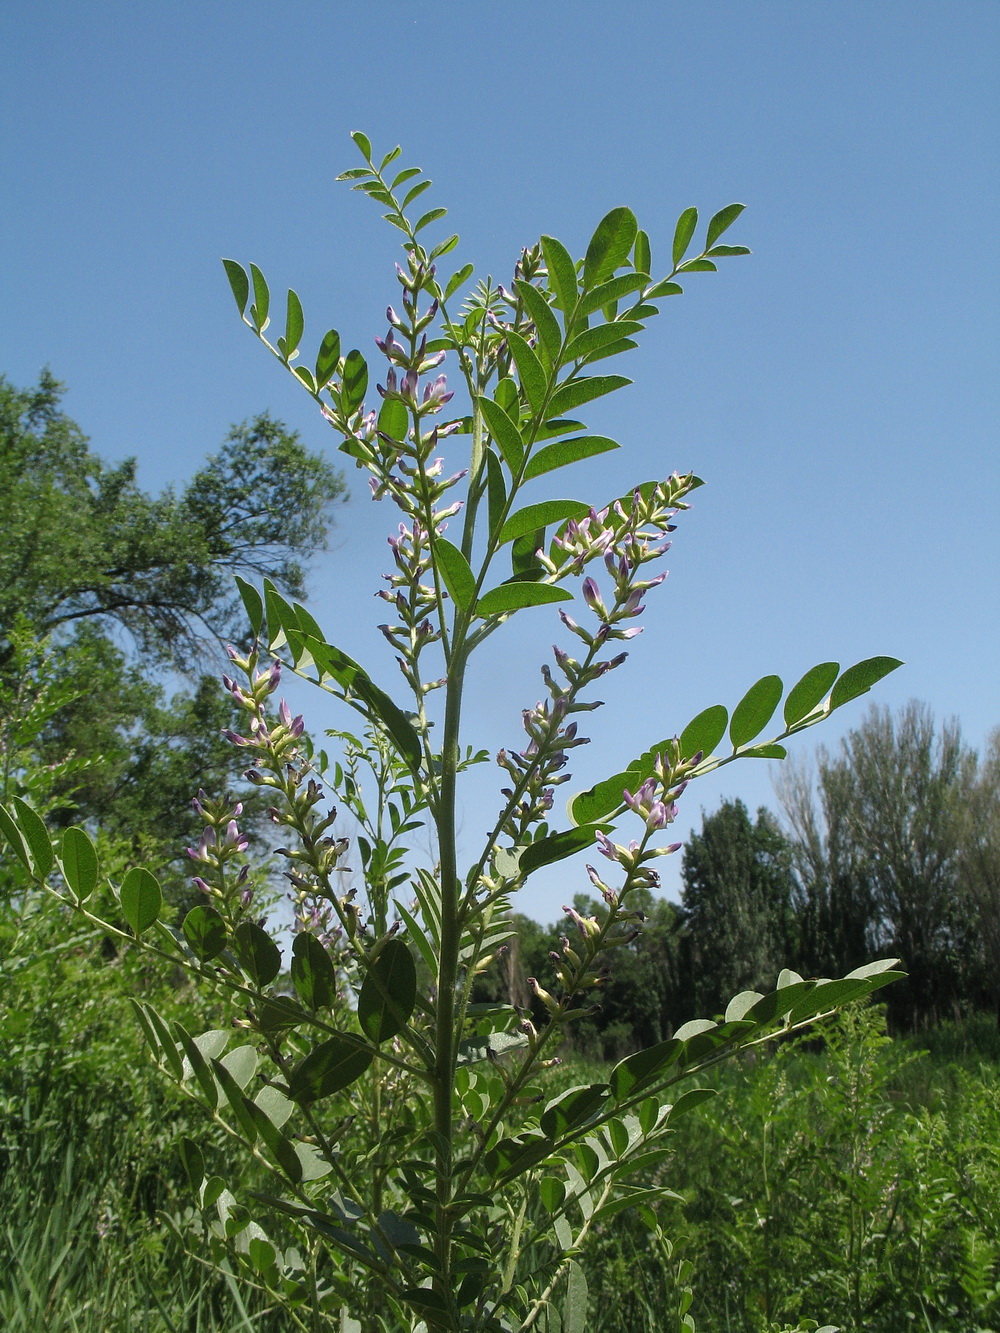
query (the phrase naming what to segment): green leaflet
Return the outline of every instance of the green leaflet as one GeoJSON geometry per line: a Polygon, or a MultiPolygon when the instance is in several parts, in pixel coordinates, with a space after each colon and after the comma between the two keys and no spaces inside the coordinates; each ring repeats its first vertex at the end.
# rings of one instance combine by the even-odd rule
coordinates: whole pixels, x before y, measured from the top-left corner
{"type": "Polygon", "coordinates": [[[397,1034],[409,1019],[416,1001],[416,970],[408,948],[404,941],[394,938],[386,942],[365,978],[358,1000],[358,1019],[365,1034],[375,1043],[379,1043],[397,1034]]]}
{"type": "Polygon", "coordinates": [[[358,1038],[352,1038],[345,1034],[339,1034],[313,1048],[293,1070],[289,1078],[288,1096],[298,1103],[310,1103],[335,1093],[350,1085],[368,1069],[376,1053],[358,1038]]]}
{"type": "Polygon", "coordinates": [[[120,903],[123,915],[135,935],[139,935],[157,920],[162,903],[162,896],[159,884],[155,877],[144,867],[134,867],[127,872],[122,882],[120,890],[120,903]]]}
{"type": "Polygon", "coordinates": [[[61,864],[67,882],[80,901],[84,902],[96,888],[99,876],[99,869],[97,853],[87,833],[79,827],[72,826],[64,831],[61,848],[61,864]]]}
{"type": "Polygon", "coordinates": [[[632,320],[616,320],[586,330],[574,338],[566,349],[565,358],[567,362],[585,358],[598,351],[630,337],[643,329],[644,325],[632,320]]]}
{"type": "Polygon", "coordinates": [[[264,605],[262,597],[255,587],[237,574],[235,580],[255,638],[259,636],[262,628],[264,615],[264,605]]]}
{"type": "Polygon", "coordinates": [[[584,263],[583,282],[585,291],[591,291],[611,276],[629,258],[638,230],[638,224],[632,211],[624,206],[612,210],[601,220],[589,243],[584,263]]]}
{"type": "Polygon", "coordinates": [[[611,824],[583,824],[576,827],[540,839],[526,846],[519,855],[518,870],[526,876],[542,866],[557,862],[593,846],[596,832],[610,832],[611,824]]]}
{"type": "Polygon", "coordinates": [[[17,823],[7,809],[0,804],[0,829],[13,851],[29,874],[33,873],[32,859],[28,844],[17,823]]]}
{"type": "Polygon", "coordinates": [[[287,362],[294,356],[298,349],[304,329],[304,317],[301,302],[294,290],[289,289],[287,294],[286,323],[284,337],[278,340],[279,349],[287,362]]]}
{"type": "Polygon", "coordinates": [[[600,1112],[610,1098],[609,1084],[599,1083],[569,1089],[549,1102],[540,1117],[540,1127],[551,1140],[557,1140],[570,1130],[588,1121],[600,1112]]]}
{"type": "Polygon", "coordinates": [[[182,924],[182,932],[193,953],[200,961],[205,962],[217,957],[225,948],[227,943],[227,933],[224,920],[217,910],[207,904],[198,904],[187,913],[182,924]]]}
{"type": "Polygon", "coordinates": [[[462,552],[444,537],[437,537],[434,547],[436,562],[448,592],[459,610],[464,611],[470,609],[475,599],[476,580],[469,564],[462,552]]]}
{"type": "Polygon", "coordinates": [[[221,259],[234,297],[241,316],[244,316],[249,298],[250,286],[249,278],[246,272],[240,264],[230,259],[221,259]]]}
{"type": "Polygon", "coordinates": [[[618,375],[580,377],[564,384],[553,394],[548,409],[551,416],[557,417],[581,405],[632,383],[628,378],[618,375]]]}
{"type": "Polygon", "coordinates": [[[830,697],[830,712],[835,709],[869,691],[871,687],[885,676],[902,665],[901,661],[891,657],[879,656],[864,660],[845,670],[834,685],[830,697]]]}
{"type": "Polygon", "coordinates": [[[711,250],[718,238],[732,225],[745,209],[745,205],[741,203],[733,203],[718,211],[709,222],[706,241],[706,250],[711,250]]]}
{"type": "Polygon", "coordinates": [[[747,744],[757,736],[770,721],[782,696],[783,684],[779,676],[769,675],[757,681],[746,693],[733,712],[729,728],[730,739],[735,749],[747,744]]]}
{"type": "Polygon", "coordinates": [[[783,714],[786,726],[792,726],[811,712],[823,699],[836,681],[839,671],[839,664],[834,662],[820,663],[808,671],[789,692],[784,705],[783,714]]]}
{"type": "Polygon", "coordinates": [[[532,411],[537,414],[540,410],[545,397],[547,377],[540,361],[535,353],[518,333],[508,332],[505,337],[517,369],[521,385],[532,411]]]}
{"type": "Polygon", "coordinates": [[[336,998],[336,973],[329,955],[319,939],[307,931],[301,931],[294,936],[291,967],[291,980],[297,994],[304,1004],[311,1009],[333,1006],[336,998]]]}
{"type": "Polygon", "coordinates": [[[586,1333],[587,1326],[589,1291],[586,1277],[583,1267],[575,1260],[569,1260],[567,1290],[562,1323],[563,1333],[586,1333]]]}
{"type": "Polygon", "coordinates": [[[539,289],[528,282],[519,279],[514,281],[514,286],[521,298],[536,328],[540,342],[546,353],[551,364],[557,363],[562,342],[562,338],[557,317],[539,289]]]}
{"type": "Polygon", "coordinates": [[[241,966],[257,987],[267,986],[276,978],[281,968],[281,954],[279,948],[268,934],[253,921],[243,921],[236,928],[234,934],[235,949],[241,966]]]}
{"type": "Polygon", "coordinates": [[[551,524],[570,519],[580,520],[588,515],[590,511],[589,506],[579,501],[566,499],[547,501],[527,506],[509,517],[501,530],[497,545],[503,545],[525,535],[533,533],[551,524]]]}
{"type": "Polygon", "coordinates": [[[482,618],[488,618],[496,615],[507,614],[526,607],[571,600],[573,595],[561,589],[545,584],[521,582],[503,584],[485,593],[476,603],[476,615],[482,618]]]}
{"type": "Polygon", "coordinates": [[[607,437],[599,436],[579,436],[552,444],[539,450],[530,457],[524,473],[525,480],[531,479],[558,468],[620,447],[617,442],[607,437]]]}
{"type": "Polygon", "coordinates": [[[712,755],[725,733],[728,717],[728,710],[720,704],[703,710],[689,723],[680,736],[680,754],[682,759],[690,759],[700,751],[706,756],[712,755]]]}
{"type": "Polygon", "coordinates": [[[344,360],[341,394],[341,399],[344,410],[349,414],[357,410],[363,403],[368,383],[368,367],[361,352],[353,349],[344,360]]]}
{"type": "Polygon", "coordinates": [[[544,235],[540,239],[551,286],[555,291],[567,324],[573,312],[577,300],[578,286],[576,267],[572,258],[561,242],[552,237],[544,235]]]}
{"type": "Polygon", "coordinates": [[[403,759],[414,768],[419,767],[422,756],[421,743],[409,719],[387,694],[373,683],[358,663],[340,650],[308,633],[299,635],[297,660],[307,651],[321,678],[325,675],[331,677],[366,704],[373,715],[383,723],[403,759]]]}
{"type": "Polygon", "coordinates": [[[318,351],[315,366],[315,381],[318,389],[324,388],[334,375],[339,365],[341,344],[339,334],[336,329],[331,329],[324,335],[318,351]]]}
{"type": "Polygon", "coordinates": [[[255,302],[250,308],[250,314],[257,332],[263,333],[269,322],[269,289],[263,274],[255,264],[250,263],[250,272],[252,279],[255,302]]]}
{"type": "Polygon", "coordinates": [[[672,250],[672,258],[675,269],[679,266],[689,246],[697,225],[698,217],[698,212],[696,208],[692,207],[683,211],[676,224],[672,250]]]}
{"type": "Polygon", "coordinates": [[[14,796],[11,803],[17,817],[18,828],[30,850],[36,876],[40,879],[44,879],[51,869],[54,861],[54,854],[45,823],[35,810],[19,797],[14,796]]]}
{"type": "Polygon", "coordinates": [[[513,476],[519,472],[523,461],[523,444],[518,427],[501,404],[485,397],[477,398],[477,404],[482,413],[488,429],[513,476]]]}

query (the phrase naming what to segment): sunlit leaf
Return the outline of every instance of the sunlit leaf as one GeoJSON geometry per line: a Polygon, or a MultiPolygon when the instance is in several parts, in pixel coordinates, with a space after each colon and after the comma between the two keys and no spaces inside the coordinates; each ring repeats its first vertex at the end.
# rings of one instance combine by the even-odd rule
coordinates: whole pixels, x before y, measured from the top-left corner
{"type": "Polygon", "coordinates": [[[50,839],[44,822],[37,812],[19,797],[15,796],[12,800],[11,806],[16,815],[18,827],[29,847],[34,864],[35,875],[40,879],[45,879],[53,865],[54,855],[50,839]]]}
{"type": "Polygon", "coordinates": [[[158,881],[145,867],[133,867],[126,874],[120,887],[120,903],[124,917],[134,933],[138,935],[157,920],[162,904],[162,894],[158,881]]]}
{"type": "Polygon", "coordinates": [[[757,681],[747,692],[734,709],[729,726],[729,735],[734,748],[747,744],[761,732],[771,719],[780,701],[783,690],[783,683],[777,675],[768,675],[757,681]]]}
{"type": "Polygon", "coordinates": [[[336,371],[339,363],[340,353],[340,339],[338,331],[332,328],[325,334],[319,349],[315,365],[315,377],[317,386],[320,390],[328,383],[336,371]]]}
{"type": "Polygon", "coordinates": [[[439,536],[434,543],[436,562],[448,592],[459,610],[464,611],[471,607],[475,599],[476,579],[468,562],[462,552],[448,540],[439,536]]]}
{"type": "Polygon", "coordinates": [[[582,519],[590,513],[590,507],[582,502],[571,500],[550,500],[527,506],[509,517],[502,528],[499,538],[500,545],[554,523],[569,519],[582,519]]]}
{"type": "Polygon", "coordinates": [[[258,332],[263,332],[268,323],[269,301],[269,289],[263,274],[255,264],[251,263],[250,266],[255,302],[251,307],[251,317],[258,332]]]}
{"type": "Polygon", "coordinates": [[[228,259],[222,259],[223,263],[230,286],[241,316],[245,314],[250,292],[250,281],[247,273],[238,262],[228,259]]]}
{"type": "Polygon", "coordinates": [[[683,211],[676,224],[672,249],[672,258],[675,269],[681,262],[691,242],[698,220],[698,212],[696,208],[692,207],[683,211]]]}
{"type": "Polygon", "coordinates": [[[365,158],[370,164],[372,160],[372,152],[370,140],[362,131],[351,131],[351,137],[365,158]]]}
{"type": "Polygon", "coordinates": [[[304,330],[304,317],[300,299],[295,291],[289,288],[287,296],[286,327],[285,329],[283,353],[286,359],[290,359],[297,350],[304,330]]]}
{"type": "Polygon", "coordinates": [[[512,474],[519,473],[523,458],[523,446],[521,436],[517,426],[500,404],[484,397],[476,400],[488,428],[512,474]]]}
{"type": "Polygon", "coordinates": [[[542,250],[549,276],[550,284],[558,297],[559,303],[567,318],[572,314],[578,294],[578,283],[575,264],[566,248],[555,238],[542,235],[541,240],[542,250]]]}
{"type": "Polygon", "coordinates": [[[559,861],[594,846],[596,832],[608,832],[611,826],[606,824],[584,824],[558,833],[549,835],[526,846],[521,852],[519,858],[519,871],[526,876],[542,866],[559,861]]]}
{"type": "Polygon", "coordinates": [[[682,759],[689,759],[699,752],[707,756],[712,754],[725,734],[728,720],[728,712],[724,706],[716,705],[703,710],[685,728],[680,737],[680,751],[682,759]]]}
{"type": "Polygon", "coordinates": [[[612,210],[601,220],[589,243],[584,263],[583,280],[584,289],[590,291],[613,275],[630,254],[637,234],[638,227],[634,214],[627,207],[619,207],[612,210]]]}
{"type": "Polygon", "coordinates": [[[240,596],[255,638],[259,636],[263,624],[264,612],[263,600],[257,589],[240,576],[236,574],[235,579],[240,596]]]}
{"type": "Polygon", "coordinates": [[[607,437],[599,436],[579,436],[549,445],[532,454],[526,466],[524,474],[526,481],[561,467],[620,447],[616,441],[607,437]]]}
{"type": "Polygon", "coordinates": [[[368,367],[363,355],[357,350],[351,350],[344,361],[341,398],[346,410],[351,413],[357,410],[363,403],[368,383],[368,367]]]}
{"type": "Polygon", "coordinates": [[[309,1009],[333,1006],[336,999],[336,973],[328,952],[318,938],[308,931],[298,931],[293,940],[291,968],[291,979],[297,995],[309,1009]]]}
{"type": "Polygon", "coordinates": [[[545,396],[547,376],[536,354],[519,334],[511,331],[506,334],[506,341],[516,366],[520,382],[532,411],[537,413],[540,409],[545,396]]]}
{"type": "Polygon", "coordinates": [[[630,379],[617,375],[581,377],[563,384],[552,396],[548,409],[552,416],[559,416],[577,407],[632,383],[630,379]]]}
{"type": "Polygon", "coordinates": [[[545,584],[521,582],[503,584],[485,593],[476,604],[476,615],[485,618],[513,612],[523,608],[564,601],[572,600],[572,595],[560,588],[545,584]]]}
{"type": "Polygon", "coordinates": [[[733,203],[718,211],[710,221],[707,231],[706,249],[711,249],[717,240],[736,220],[744,210],[745,205],[738,203],[733,203]]]}
{"type": "Polygon", "coordinates": [[[557,360],[562,342],[562,337],[557,318],[541,291],[531,283],[519,279],[514,281],[514,287],[520,296],[535,327],[540,341],[548,355],[549,361],[553,363],[557,360]]]}
{"type": "Polygon", "coordinates": [[[812,667],[790,690],[785,702],[783,713],[786,726],[792,726],[810,713],[824,698],[835,682],[839,672],[839,664],[834,662],[825,662],[812,667]]]}
{"type": "Polygon", "coordinates": [[[64,831],[61,847],[61,863],[67,882],[81,903],[89,897],[96,887],[99,875],[99,867],[97,853],[88,835],[82,828],[72,826],[64,831]]]}
{"type": "Polygon", "coordinates": [[[205,962],[217,957],[226,947],[227,933],[224,920],[216,909],[206,904],[198,904],[186,914],[182,926],[182,932],[192,951],[199,960],[205,962]]]}
{"type": "Polygon", "coordinates": [[[872,686],[888,674],[904,664],[899,660],[891,657],[880,656],[864,660],[845,670],[836,682],[830,694],[830,712],[869,691],[872,686]]]}

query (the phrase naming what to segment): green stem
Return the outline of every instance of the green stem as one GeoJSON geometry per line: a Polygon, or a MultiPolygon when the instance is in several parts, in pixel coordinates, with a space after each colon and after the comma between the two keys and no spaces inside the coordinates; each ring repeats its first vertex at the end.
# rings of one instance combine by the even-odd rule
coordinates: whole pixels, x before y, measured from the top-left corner
{"type": "Polygon", "coordinates": [[[435,1041],[434,1111],[437,1162],[435,1248],[439,1262],[438,1289],[448,1302],[451,1298],[451,1212],[453,1160],[456,990],[461,932],[455,820],[461,708],[465,666],[465,618],[458,613],[454,626],[451,660],[447,687],[439,796],[436,815],[439,852],[441,899],[441,943],[437,982],[437,1015],[435,1041]]]}

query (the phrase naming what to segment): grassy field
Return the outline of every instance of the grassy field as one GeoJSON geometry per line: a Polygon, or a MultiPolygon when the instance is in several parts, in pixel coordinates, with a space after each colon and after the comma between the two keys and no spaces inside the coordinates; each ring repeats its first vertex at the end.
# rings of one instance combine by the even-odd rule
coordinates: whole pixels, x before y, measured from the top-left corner
{"type": "MultiPolygon", "coordinates": [[[[922,1043],[889,1041],[874,1010],[846,1016],[820,1040],[789,1043],[767,1059],[723,1068],[715,1078],[720,1096],[684,1121],[671,1157],[656,1172],[680,1197],[660,1208],[657,1234],[629,1211],[593,1237],[583,1260],[590,1284],[590,1327],[597,1333],[758,1333],[811,1319],[858,1333],[969,1333],[1000,1328],[1000,1036],[986,1017],[935,1031],[922,1043]]],[[[142,1067],[87,1066],[76,1071],[0,1068],[0,1220],[0,1326],[12,1333],[266,1333],[289,1327],[260,1294],[199,1266],[159,1217],[184,1209],[187,1190],[172,1143],[179,1133],[205,1134],[197,1116],[151,1080],[142,1067]]],[[[602,1076],[600,1068],[568,1059],[556,1076],[564,1086],[602,1076]]]]}

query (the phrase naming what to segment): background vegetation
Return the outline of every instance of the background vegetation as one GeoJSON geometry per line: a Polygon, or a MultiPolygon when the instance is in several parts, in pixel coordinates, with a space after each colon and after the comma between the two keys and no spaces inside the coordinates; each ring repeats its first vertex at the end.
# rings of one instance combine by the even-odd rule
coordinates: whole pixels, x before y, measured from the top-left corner
{"type": "MultiPolygon", "coordinates": [[[[597,1330],[764,1330],[811,1317],[855,1330],[1000,1328],[1000,733],[976,756],[951,722],[938,729],[928,708],[914,702],[896,716],[875,708],[838,749],[790,772],[778,791],[781,815],[725,800],[685,847],[682,903],[647,897],[645,930],[613,956],[598,1010],[580,1026],[553,1084],[586,1082],[588,1062],[607,1062],[662,1039],[741,989],[769,986],[782,965],[809,975],[839,975],[880,954],[904,958],[910,980],[887,991],[888,1009],[847,1014],[823,1039],[785,1044],[772,1060],[729,1067],[715,1076],[721,1095],[686,1126],[670,1155],[644,1165],[650,1181],[667,1178],[679,1197],[655,1219],[627,1210],[589,1241],[591,1324],[597,1330]]],[[[59,385],[47,375],[30,391],[0,382],[0,462],[12,484],[0,490],[0,799],[23,795],[55,822],[85,823],[99,838],[106,868],[141,859],[167,878],[178,910],[193,894],[180,857],[189,832],[183,815],[198,785],[241,790],[232,750],[217,741],[229,704],[208,670],[212,641],[234,633],[231,572],[249,569],[302,596],[307,555],[323,544],[342,479],[266,415],[237,428],[180,495],[148,496],[137,487],[133,464],[105,465],[59,407],[59,385]]],[[[259,1293],[200,1266],[164,1219],[185,1211],[188,1188],[175,1143],[188,1134],[225,1165],[227,1151],[189,1106],[154,1076],[123,996],[139,993],[192,1027],[223,1026],[233,1015],[208,1012],[179,977],[158,975],[133,951],[120,952],[29,891],[8,859],[0,865],[0,1323],[13,1330],[265,1330],[280,1326],[259,1293]]],[[[560,931],[522,918],[516,944],[481,981],[482,998],[508,998],[546,1020],[526,978],[548,982],[560,931]]]]}

